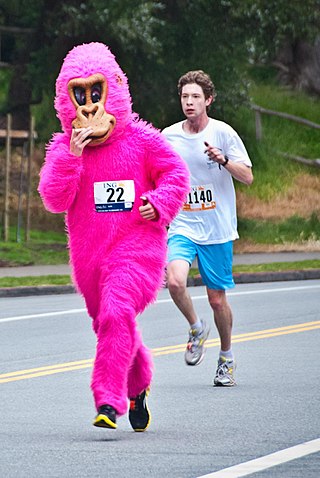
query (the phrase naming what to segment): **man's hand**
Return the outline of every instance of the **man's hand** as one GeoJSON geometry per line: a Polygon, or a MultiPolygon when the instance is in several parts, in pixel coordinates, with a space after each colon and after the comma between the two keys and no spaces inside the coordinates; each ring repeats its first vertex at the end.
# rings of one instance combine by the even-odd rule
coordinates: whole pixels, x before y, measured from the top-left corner
{"type": "Polygon", "coordinates": [[[155,220],[158,218],[158,214],[154,207],[149,202],[146,197],[142,196],[140,197],[141,201],[142,199],[143,205],[139,207],[140,216],[146,220],[155,220]]]}
{"type": "Polygon", "coordinates": [[[219,164],[224,164],[226,159],[219,148],[209,145],[209,143],[205,142],[204,143],[206,147],[205,153],[208,155],[209,159],[219,164]]]}
{"type": "Polygon", "coordinates": [[[205,153],[208,155],[209,159],[219,164],[220,170],[222,164],[232,176],[237,180],[247,185],[251,185],[253,181],[253,176],[251,167],[250,167],[243,163],[228,160],[226,164],[227,157],[223,155],[220,149],[210,145],[206,142],[204,142],[206,148],[205,153]]]}
{"type": "Polygon", "coordinates": [[[90,127],[86,128],[83,128],[73,129],[70,141],[70,152],[79,158],[82,154],[83,150],[84,149],[86,145],[90,143],[92,139],[87,137],[89,136],[93,133],[93,129],[90,127]]]}

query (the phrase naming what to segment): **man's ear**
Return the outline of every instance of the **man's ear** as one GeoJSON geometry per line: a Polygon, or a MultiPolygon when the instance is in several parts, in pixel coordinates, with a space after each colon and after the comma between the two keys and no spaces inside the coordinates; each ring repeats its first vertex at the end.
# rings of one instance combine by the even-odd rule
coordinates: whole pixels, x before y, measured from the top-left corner
{"type": "Polygon", "coordinates": [[[214,101],[214,100],[213,96],[209,96],[206,100],[206,102],[205,102],[207,107],[211,105],[214,101]]]}

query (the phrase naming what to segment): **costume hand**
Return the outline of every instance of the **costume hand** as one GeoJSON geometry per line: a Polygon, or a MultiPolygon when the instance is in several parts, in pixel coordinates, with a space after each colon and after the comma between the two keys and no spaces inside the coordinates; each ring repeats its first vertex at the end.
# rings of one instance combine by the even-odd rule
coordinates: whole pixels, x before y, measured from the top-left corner
{"type": "Polygon", "coordinates": [[[92,139],[87,137],[89,136],[93,133],[93,129],[90,127],[86,128],[83,128],[73,129],[70,141],[70,152],[79,158],[82,154],[83,150],[86,145],[90,143],[92,139]]]}
{"type": "Polygon", "coordinates": [[[206,147],[206,148],[204,152],[208,155],[209,159],[219,164],[223,164],[225,162],[225,158],[220,149],[216,147],[209,145],[209,143],[205,142],[204,143],[206,147]]]}
{"type": "Polygon", "coordinates": [[[147,220],[155,220],[158,218],[158,214],[154,207],[149,202],[147,198],[143,196],[141,196],[140,199],[142,200],[143,204],[143,205],[139,207],[139,210],[141,217],[147,220]]]}

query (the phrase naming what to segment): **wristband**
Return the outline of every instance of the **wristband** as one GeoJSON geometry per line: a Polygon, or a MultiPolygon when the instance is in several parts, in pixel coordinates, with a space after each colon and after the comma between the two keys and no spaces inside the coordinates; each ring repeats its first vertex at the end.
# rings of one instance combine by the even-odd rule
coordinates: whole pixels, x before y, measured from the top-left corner
{"type": "Polygon", "coordinates": [[[219,163],[219,168],[221,171],[221,165],[225,167],[228,163],[229,162],[229,158],[226,156],[225,155],[225,159],[224,163],[219,163]]]}

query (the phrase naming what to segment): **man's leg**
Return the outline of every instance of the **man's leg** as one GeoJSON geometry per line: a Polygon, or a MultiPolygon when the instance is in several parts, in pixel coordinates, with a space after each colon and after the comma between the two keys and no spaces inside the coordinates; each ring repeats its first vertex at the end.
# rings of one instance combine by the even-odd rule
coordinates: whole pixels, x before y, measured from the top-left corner
{"type": "Polygon", "coordinates": [[[187,280],[189,269],[189,263],[184,260],[176,259],[169,263],[167,269],[167,278],[169,291],[172,298],[178,308],[188,321],[190,325],[189,337],[185,354],[185,360],[188,365],[195,365],[200,364],[204,356],[204,343],[209,334],[209,329],[203,320],[199,320],[195,311],[192,300],[187,288],[187,280]]]}
{"type": "Polygon", "coordinates": [[[189,270],[189,263],[184,260],[174,260],[168,264],[167,269],[167,279],[169,291],[172,298],[174,302],[178,308],[188,321],[191,327],[193,325],[197,322],[197,316],[195,311],[193,305],[190,295],[187,289],[187,281],[189,270]]]}
{"type": "Polygon", "coordinates": [[[214,385],[219,386],[231,386],[235,385],[235,382],[233,374],[235,367],[235,363],[231,346],[231,340],[233,320],[232,312],[226,298],[226,294],[224,290],[207,289],[209,302],[214,314],[214,320],[219,334],[221,346],[216,374],[214,380],[214,385]]]}
{"type": "Polygon", "coordinates": [[[214,320],[219,334],[221,345],[221,351],[229,351],[231,347],[231,337],[233,321],[232,311],[228,303],[226,298],[226,294],[224,290],[215,290],[207,288],[207,291],[209,302],[214,314],[214,320]]]}

